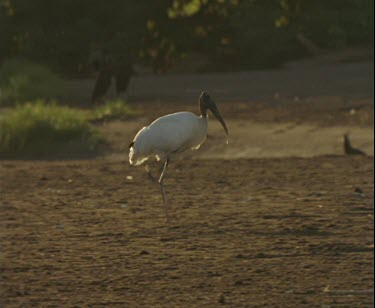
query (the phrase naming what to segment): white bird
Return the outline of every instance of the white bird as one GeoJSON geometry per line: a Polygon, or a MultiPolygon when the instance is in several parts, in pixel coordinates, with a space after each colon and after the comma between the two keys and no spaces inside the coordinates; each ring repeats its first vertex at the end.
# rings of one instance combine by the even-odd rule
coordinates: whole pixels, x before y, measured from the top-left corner
{"type": "MultiPolygon", "coordinates": [[[[213,114],[221,123],[228,136],[228,129],[215,103],[207,92],[203,92],[199,98],[200,116],[190,112],[179,112],[163,116],[157,119],[148,126],[142,128],[136,135],[133,141],[130,145],[129,159],[130,165],[138,166],[144,163],[150,158],[155,157],[157,161],[161,161],[165,164],[157,182],[159,183],[163,199],[164,208],[167,219],[169,221],[167,200],[164,188],[164,179],[166,174],[166,170],[171,157],[178,153],[186,151],[190,149],[195,150],[199,148],[205,140],[207,135],[208,122],[207,109],[211,110],[213,114]]],[[[156,182],[154,178],[151,174],[150,169],[146,163],[145,169],[151,178],[156,182]]]]}

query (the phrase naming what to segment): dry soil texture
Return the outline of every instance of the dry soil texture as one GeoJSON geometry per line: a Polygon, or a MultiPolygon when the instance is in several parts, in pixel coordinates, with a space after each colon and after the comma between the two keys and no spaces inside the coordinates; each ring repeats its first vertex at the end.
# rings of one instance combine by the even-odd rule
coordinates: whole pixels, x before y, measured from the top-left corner
{"type": "Polygon", "coordinates": [[[173,218],[171,225],[166,224],[158,189],[141,170],[128,167],[127,162],[106,160],[57,162],[2,162],[1,241],[1,299],[3,307],[57,306],[62,307],[84,306],[133,307],[194,307],[227,305],[234,307],[259,307],[263,306],[286,307],[337,307],[370,307],[373,300],[373,208],[374,204],[373,177],[373,162],[371,158],[320,157],[316,158],[244,159],[232,161],[215,159],[179,161],[171,164],[167,185],[173,218]]]}

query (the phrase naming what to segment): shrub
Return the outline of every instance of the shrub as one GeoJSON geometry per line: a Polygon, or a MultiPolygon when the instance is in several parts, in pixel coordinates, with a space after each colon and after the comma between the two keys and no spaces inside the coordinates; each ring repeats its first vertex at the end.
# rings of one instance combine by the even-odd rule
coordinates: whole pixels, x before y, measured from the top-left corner
{"type": "Polygon", "coordinates": [[[107,102],[103,105],[96,107],[92,112],[90,119],[95,122],[99,121],[99,122],[108,120],[119,119],[126,119],[134,116],[135,112],[122,100],[118,99],[119,100],[109,101],[107,102]]]}
{"type": "Polygon", "coordinates": [[[63,92],[63,80],[49,69],[45,67],[26,60],[18,59],[10,59],[5,61],[0,69],[0,104],[4,105],[18,102],[22,102],[39,99],[57,99],[63,92]]]}
{"type": "Polygon", "coordinates": [[[0,156],[4,157],[21,156],[35,156],[39,157],[49,155],[75,155],[90,152],[94,152],[103,140],[93,128],[88,123],[86,114],[82,111],[56,105],[55,103],[47,104],[42,101],[38,101],[33,104],[29,103],[19,106],[2,114],[0,118],[0,156]]]}
{"type": "Polygon", "coordinates": [[[278,67],[287,61],[294,60],[309,55],[311,51],[297,39],[297,34],[302,34],[320,48],[324,50],[333,49],[338,49],[351,46],[372,46],[374,34],[373,26],[374,14],[374,1],[366,0],[331,0],[327,1],[319,0],[306,0],[302,1],[282,0],[278,1],[270,0],[253,0],[249,1],[240,1],[238,7],[229,18],[229,22],[232,28],[235,54],[231,60],[223,63],[229,63],[230,70],[235,62],[239,68],[269,68],[278,67]],[[296,3],[300,3],[300,14],[295,14],[296,3]]]}

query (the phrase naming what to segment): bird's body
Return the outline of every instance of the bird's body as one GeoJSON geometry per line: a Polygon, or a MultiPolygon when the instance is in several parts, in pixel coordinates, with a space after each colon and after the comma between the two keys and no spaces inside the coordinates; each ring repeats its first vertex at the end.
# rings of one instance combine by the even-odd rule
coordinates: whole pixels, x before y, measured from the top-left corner
{"type": "MultiPolygon", "coordinates": [[[[220,122],[223,126],[227,135],[228,133],[226,125],[216,105],[207,93],[203,92],[200,97],[199,103],[200,111],[200,116],[190,112],[179,112],[163,116],[157,119],[148,126],[142,128],[136,135],[133,141],[129,146],[130,150],[129,155],[129,161],[131,165],[140,165],[147,161],[150,157],[155,157],[158,161],[162,161],[164,164],[163,170],[157,182],[160,184],[164,205],[166,215],[168,220],[168,209],[164,187],[164,179],[170,159],[174,155],[185,151],[198,149],[205,140],[207,135],[208,121],[207,109],[209,109],[220,122]]],[[[150,169],[146,164],[145,168],[150,177],[156,182],[156,180],[151,174],[150,169]]]]}
{"type": "Polygon", "coordinates": [[[208,121],[207,117],[198,116],[191,112],[179,112],[160,117],[148,126],[141,129],[135,137],[130,151],[129,160],[131,165],[140,165],[154,155],[157,160],[165,161],[169,157],[175,154],[183,152],[190,149],[193,150],[198,149],[205,140],[207,135],[208,121]]]}
{"type": "Polygon", "coordinates": [[[355,148],[351,145],[351,143],[349,139],[349,135],[348,134],[344,134],[344,151],[346,155],[359,155],[366,156],[366,155],[362,150],[355,148]]]}
{"type": "Polygon", "coordinates": [[[91,102],[95,103],[102,100],[109,91],[113,83],[113,78],[115,82],[114,86],[118,97],[124,97],[129,84],[132,77],[134,73],[133,69],[130,63],[127,64],[117,65],[110,64],[104,65],[100,68],[99,73],[92,93],[91,102]]]}

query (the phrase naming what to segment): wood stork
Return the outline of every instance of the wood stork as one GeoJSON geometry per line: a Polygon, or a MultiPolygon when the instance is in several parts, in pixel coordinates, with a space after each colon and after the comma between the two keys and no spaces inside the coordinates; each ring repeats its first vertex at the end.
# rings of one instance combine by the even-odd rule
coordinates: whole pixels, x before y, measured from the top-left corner
{"type": "Polygon", "coordinates": [[[129,159],[130,165],[138,166],[144,163],[150,158],[155,157],[157,161],[163,162],[164,166],[158,180],[153,177],[147,164],[145,164],[145,170],[152,179],[160,185],[163,201],[165,213],[168,221],[169,221],[167,200],[164,188],[164,181],[167,167],[172,156],[179,153],[189,150],[197,150],[205,140],[207,135],[208,121],[207,109],[209,109],[222,125],[228,136],[228,130],[226,124],[219,111],[215,103],[207,92],[202,92],[199,99],[199,103],[200,117],[191,112],[179,112],[163,116],[157,119],[148,126],[142,128],[136,135],[133,141],[130,145],[129,159]]]}

